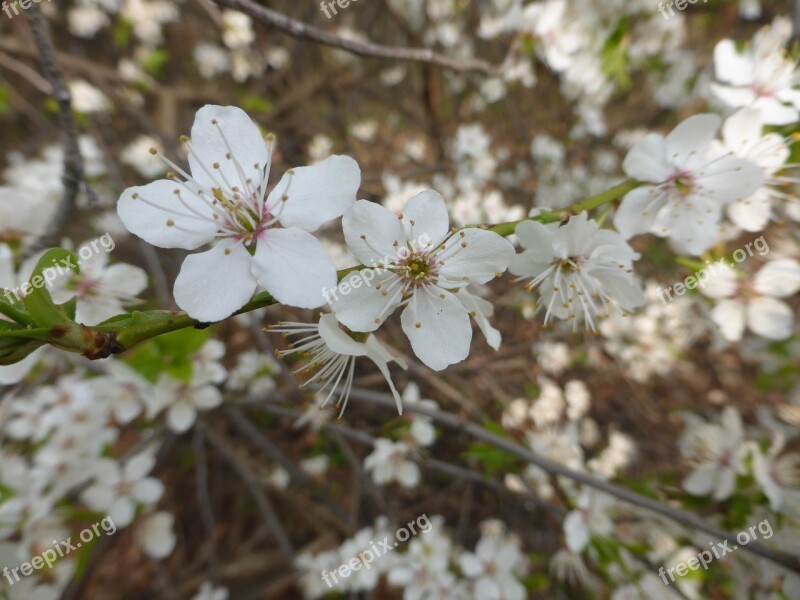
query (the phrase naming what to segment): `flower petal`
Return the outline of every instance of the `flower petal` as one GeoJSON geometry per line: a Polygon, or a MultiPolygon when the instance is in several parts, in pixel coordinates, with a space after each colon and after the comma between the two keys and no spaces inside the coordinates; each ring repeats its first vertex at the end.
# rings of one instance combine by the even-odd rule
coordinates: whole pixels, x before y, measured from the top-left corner
{"type": "Polygon", "coordinates": [[[354,331],[363,332],[369,332],[377,329],[402,301],[402,280],[396,275],[389,271],[373,269],[366,269],[350,274],[344,278],[337,288],[337,292],[331,305],[337,319],[344,325],[354,331]],[[374,279],[368,280],[368,274],[372,274],[374,279]]]}
{"type": "Polygon", "coordinates": [[[357,341],[352,338],[340,328],[335,315],[331,314],[324,314],[320,317],[318,329],[320,336],[330,350],[338,354],[348,356],[362,356],[367,354],[368,350],[365,344],[357,341]]]}
{"type": "MultiPolygon", "coordinates": [[[[445,249],[437,252],[437,258],[444,255],[444,260],[440,260],[440,274],[443,279],[453,283],[452,287],[464,286],[466,282],[475,283],[486,283],[505,271],[515,254],[513,245],[497,233],[475,228],[467,228],[451,236],[445,245],[445,249]]],[[[451,287],[443,283],[443,287],[451,287]]]]}
{"type": "Polygon", "coordinates": [[[702,155],[709,147],[721,125],[722,120],[719,116],[712,114],[698,114],[690,117],[678,124],[666,137],[667,157],[675,165],[686,164],[687,160],[702,155]]]}
{"type": "Polygon", "coordinates": [[[242,307],[250,300],[257,286],[252,270],[253,259],[243,245],[229,240],[221,240],[211,250],[189,256],[185,259],[175,283],[174,292],[176,304],[193,318],[203,322],[216,322],[226,318],[242,307]]]}
{"type": "Polygon", "coordinates": [[[128,188],[122,194],[117,205],[118,216],[129,231],[152,245],[163,248],[178,248],[193,250],[213,240],[218,228],[212,217],[213,211],[202,199],[174,181],[166,180],[159,180],[145,186],[128,188]]]}
{"type": "Polygon", "coordinates": [[[760,297],[749,301],[747,308],[747,320],[749,328],[758,335],[768,339],[777,340],[788,338],[792,333],[794,318],[791,308],[783,301],[768,297],[760,297]]]}
{"type": "Polygon", "coordinates": [[[441,194],[433,190],[424,190],[407,201],[402,214],[402,221],[405,228],[407,240],[411,242],[427,236],[429,242],[433,244],[439,244],[448,233],[450,225],[449,217],[445,202],[441,194]]]}
{"type": "Polygon", "coordinates": [[[716,323],[725,339],[729,341],[739,341],[742,337],[745,327],[745,308],[740,302],[733,300],[724,300],[716,305],[710,312],[711,319],[716,323]]]}
{"type": "Polygon", "coordinates": [[[472,333],[468,312],[455,295],[434,285],[427,288],[419,288],[413,295],[401,316],[401,325],[411,343],[413,351],[422,362],[432,369],[439,371],[468,357],[472,333]]]}
{"type": "Polygon", "coordinates": [[[471,293],[465,289],[461,289],[456,294],[475,321],[490,347],[496,350],[499,348],[502,338],[500,331],[493,327],[487,318],[494,314],[494,306],[488,301],[476,295],[471,293]]]}
{"type": "Polygon", "coordinates": [[[659,211],[663,208],[667,200],[667,194],[655,186],[643,186],[635,189],[625,195],[614,217],[614,225],[618,232],[626,239],[638,234],[650,231],[658,216],[659,211]]]}
{"type": "Polygon", "coordinates": [[[404,246],[405,235],[402,223],[394,213],[380,205],[366,200],[358,200],[343,217],[342,224],[346,242],[350,250],[363,265],[372,266],[383,263],[395,263],[398,257],[397,252],[398,248],[404,246]]]}
{"type": "Polygon", "coordinates": [[[766,263],[755,275],[753,279],[753,287],[759,294],[781,298],[789,297],[800,291],[800,263],[792,259],[778,259],[766,263]]]}
{"type": "Polygon", "coordinates": [[[263,137],[257,126],[243,110],[237,107],[229,106],[206,105],[197,112],[191,132],[191,149],[189,160],[192,177],[201,185],[207,189],[218,188],[229,191],[232,186],[247,189],[242,174],[247,178],[252,178],[256,186],[261,182],[265,167],[270,163],[270,155],[263,137]]]}
{"type": "Polygon", "coordinates": [[[697,173],[698,181],[698,188],[692,196],[692,202],[697,196],[721,203],[727,203],[748,198],[764,184],[764,174],[760,167],[750,160],[736,157],[724,157],[703,166],[697,173]]]}
{"type": "Polygon", "coordinates": [[[315,231],[325,222],[342,216],[354,204],[361,181],[361,173],[357,162],[349,156],[332,156],[314,165],[295,168],[285,174],[269,195],[267,203],[271,213],[278,216],[283,227],[294,227],[311,232],[315,231]]]}
{"type": "Polygon", "coordinates": [[[172,405],[167,415],[167,422],[171,430],[176,433],[184,433],[190,428],[195,421],[197,413],[194,405],[187,401],[180,401],[172,405]]]}
{"type": "Polygon", "coordinates": [[[337,280],[335,266],[319,240],[310,233],[297,228],[271,229],[259,238],[253,263],[253,272],[259,284],[281,303],[301,308],[317,308],[326,303],[324,292],[335,288],[337,280]]]}
{"type": "Polygon", "coordinates": [[[632,147],[626,156],[623,163],[623,169],[628,176],[636,180],[657,183],[661,183],[667,179],[672,169],[668,159],[665,139],[659,134],[648,134],[632,147]]]}

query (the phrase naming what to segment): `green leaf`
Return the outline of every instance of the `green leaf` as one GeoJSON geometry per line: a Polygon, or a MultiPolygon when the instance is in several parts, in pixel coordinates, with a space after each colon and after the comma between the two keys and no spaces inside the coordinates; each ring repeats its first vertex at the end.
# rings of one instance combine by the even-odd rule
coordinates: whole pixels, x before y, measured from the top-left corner
{"type": "Polygon", "coordinates": [[[629,89],[632,85],[632,81],[630,77],[630,67],[628,63],[628,51],[629,39],[628,32],[630,25],[630,20],[624,17],[619,23],[615,31],[606,41],[601,53],[602,69],[603,73],[608,76],[617,80],[618,86],[624,90],[629,89]]]}
{"type": "Polygon", "coordinates": [[[3,297],[0,297],[0,313],[11,319],[16,323],[23,325],[35,325],[34,320],[25,311],[24,303],[21,299],[16,302],[12,302],[3,297]]]}
{"type": "Polygon", "coordinates": [[[129,355],[128,364],[151,382],[155,382],[161,373],[166,373],[180,381],[189,382],[193,373],[192,355],[200,349],[207,340],[210,332],[206,330],[184,329],[162,335],[138,347],[129,355]]]}
{"type": "Polygon", "coordinates": [[[58,275],[57,265],[59,269],[63,266],[71,268],[74,272],[79,273],[78,258],[73,252],[60,248],[54,248],[45,252],[39,260],[33,270],[29,283],[31,290],[23,300],[29,314],[37,325],[41,327],[50,327],[72,323],[73,319],[69,316],[71,311],[74,317],[74,304],[56,305],[53,301],[48,289],[52,281],[51,274],[58,275]]]}
{"type": "Polygon", "coordinates": [[[142,62],[142,66],[145,72],[154,77],[160,76],[163,72],[164,68],[169,60],[169,54],[166,50],[158,49],[149,53],[142,62]]]}
{"type": "Polygon", "coordinates": [[[488,477],[496,473],[501,473],[518,472],[525,465],[523,460],[503,450],[487,444],[476,442],[470,445],[464,456],[479,461],[488,477]]]}

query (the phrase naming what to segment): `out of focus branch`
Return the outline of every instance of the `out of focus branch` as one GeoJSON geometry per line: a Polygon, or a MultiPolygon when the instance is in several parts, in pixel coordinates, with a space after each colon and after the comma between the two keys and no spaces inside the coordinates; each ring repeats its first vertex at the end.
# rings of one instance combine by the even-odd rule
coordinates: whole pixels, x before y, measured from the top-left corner
{"type": "MultiPolygon", "coordinates": [[[[734,544],[738,542],[736,535],[713,526],[694,514],[613,484],[587,473],[573,470],[556,461],[533,452],[510,439],[501,437],[482,427],[457,416],[442,411],[429,409],[418,405],[410,405],[405,407],[407,411],[427,416],[437,423],[468,434],[522,459],[540,468],[547,473],[567,478],[606,494],[632,505],[661,515],[690,529],[704,532],[719,540],[729,540],[734,544]]],[[[754,542],[740,547],[744,550],[797,573],[800,573],[800,559],[789,553],[769,548],[760,542],[754,542]]],[[[394,400],[391,395],[353,388],[348,399],[388,407],[395,407],[394,400]]]]}
{"type": "Polygon", "coordinates": [[[491,76],[499,76],[503,70],[502,65],[495,65],[480,59],[454,59],[438,53],[431,49],[386,46],[366,41],[358,41],[344,38],[297,20],[248,0],[213,0],[217,4],[243,12],[258,21],[281,31],[292,37],[309,40],[361,56],[383,59],[433,64],[450,70],[461,72],[476,72],[491,76]]]}
{"type": "Polygon", "coordinates": [[[70,215],[74,210],[81,186],[85,184],[83,159],[80,152],[78,128],[71,104],[71,94],[58,63],[48,24],[43,14],[37,5],[33,5],[25,12],[31,31],[34,43],[37,48],[44,76],[52,89],[52,94],[58,106],[58,119],[63,138],[63,157],[64,162],[62,180],[64,188],[62,198],[56,213],[43,236],[35,245],[31,252],[55,244],[70,215]]]}

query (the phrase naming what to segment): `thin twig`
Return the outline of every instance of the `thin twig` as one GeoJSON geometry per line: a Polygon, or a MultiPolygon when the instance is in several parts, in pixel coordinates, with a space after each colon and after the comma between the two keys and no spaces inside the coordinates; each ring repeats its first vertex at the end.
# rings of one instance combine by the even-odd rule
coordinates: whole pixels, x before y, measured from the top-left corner
{"type": "Polygon", "coordinates": [[[80,190],[85,185],[84,163],[80,152],[78,128],[71,104],[71,94],[58,63],[48,23],[37,4],[24,11],[31,30],[34,43],[38,50],[44,76],[50,85],[52,94],[58,106],[58,119],[63,138],[63,168],[62,181],[64,189],[58,209],[44,234],[28,252],[34,252],[56,242],[69,217],[74,211],[80,190]]]}
{"type": "Polygon", "coordinates": [[[50,94],[52,88],[49,82],[45,79],[31,67],[11,57],[4,52],[0,52],[0,66],[18,74],[26,80],[43,94],[50,94]]]}
{"type": "MultiPolygon", "coordinates": [[[[419,458],[418,462],[424,468],[470,482],[482,485],[496,492],[524,500],[530,502],[547,511],[560,520],[566,515],[566,511],[561,507],[544,501],[539,497],[531,493],[521,493],[512,491],[500,483],[468,469],[439,460],[431,458],[419,458]]],[[[339,434],[360,443],[370,446],[375,446],[376,439],[367,433],[350,428],[340,422],[323,424],[322,430],[328,432],[339,434]]],[[[253,407],[285,418],[296,420],[302,413],[275,405],[261,403],[253,407]]]]}
{"type": "MultiPolygon", "coordinates": [[[[574,471],[555,461],[539,455],[509,439],[501,437],[480,426],[469,422],[462,418],[437,410],[432,410],[416,405],[405,406],[408,412],[414,412],[428,417],[441,424],[466,433],[520,458],[552,475],[562,476],[615,497],[630,504],[666,517],[691,529],[702,531],[721,541],[726,540],[737,543],[736,534],[712,526],[696,515],[641,495],[583,472],[574,471]]],[[[787,553],[770,549],[759,542],[753,542],[740,547],[746,551],[764,558],[793,572],[800,573],[800,558],[787,553]]],[[[353,388],[349,399],[395,408],[395,402],[391,395],[353,388]]]]}
{"type": "Polygon", "coordinates": [[[293,564],[295,554],[294,549],[275,511],[256,477],[250,471],[241,461],[235,450],[228,445],[226,441],[207,427],[205,433],[207,439],[220,453],[223,457],[236,471],[249,490],[280,548],[290,559],[293,564]]]}
{"type": "Polygon", "coordinates": [[[390,60],[425,63],[460,72],[477,72],[492,76],[497,76],[503,73],[503,65],[493,65],[481,59],[455,59],[440,54],[431,49],[384,46],[370,42],[347,39],[302,22],[248,0],[213,0],[218,4],[243,12],[258,21],[281,31],[294,38],[311,40],[320,44],[336,48],[361,56],[390,60]]]}
{"type": "Polygon", "coordinates": [[[289,474],[291,479],[296,483],[305,484],[309,483],[311,478],[285,454],[280,448],[261,433],[258,429],[239,409],[232,406],[227,406],[224,410],[232,425],[237,429],[254,444],[262,450],[274,461],[281,465],[289,474]]]}
{"type": "Polygon", "coordinates": [[[209,540],[208,562],[212,581],[216,581],[218,574],[218,559],[216,549],[215,529],[216,530],[214,513],[209,494],[208,469],[205,447],[205,427],[196,427],[193,434],[193,447],[196,463],[196,493],[204,526],[209,540]]]}

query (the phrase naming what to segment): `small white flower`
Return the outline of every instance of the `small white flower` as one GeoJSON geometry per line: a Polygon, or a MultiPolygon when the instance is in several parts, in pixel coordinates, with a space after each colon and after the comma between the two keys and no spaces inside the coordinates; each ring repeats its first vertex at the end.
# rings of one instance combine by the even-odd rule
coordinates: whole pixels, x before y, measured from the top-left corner
{"type": "Polygon", "coordinates": [[[142,412],[143,406],[143,398],[152,397],[152,384],[134,370],[121,361],[110,361],[104,364],[108,375],[90,380],[89,384],[93,386],[96,395],[106,398],[117,422],[122,425],[128,424],[142,412]]]}
{"type": "Polygon", "coordinates": [[[766,263],[750,280],[738,278],[735,272],[728,267],[718,270],[715,277],[708,279],[705,286],[701,288],[703,295],[720,300],[711,311],[711,318],[719,327],[724,338],[733,342],[741,340],[746,328],[765,338],[775,340],[784,339],[792,335],[794,320],[793,309],[781,299],[794,295],[800,290],[800,263],[792,259],[779,259],[766,263]]]}
{"type": "Polygon", "coordinates": [[[759,231],[765,228],[772,215],[772,200],[777,199],[789,199],[788,194],[776,188],[783,183],[775,174],[784,166],[790,155],[790,150],[783,137],[776,133],[762,134],[764,124],[759,112],[753,109],[742,109],[726,119],[722,129],[722,142],[718,146],[719,155],[729,154],[750,160],[760,167],[765,179],[764,185],[749,197],[734,201],[727,206],[727,214],[736,225],[746,231],[759,231]]]}
{"type": "Polygon", "coordinates": [[[419,468],[416,463],[408,459],[412,449],[404,442],[396,442],[379,437],[376,441],[373,452],[366,457],[364,463],[365,469],[371,472],[374,482],[379,485],[383,485],[396,481],[405,487],[412,488],[418,485],[421,477],[419,468]]]}
{"type": "Polygon", "coordinates": [[[122,162],[135,169],[142,176],[148,178],[153,178],[164,174],[166,170],[164,162],[150,152],[150,149],[155,147],[159,152],[162,151],[160,142],[154,137],[146,135],[140,135],[123,149],[120,156],[122,162]]]}
{"type": "Polygon", "coordinates": [[[170,512],[160,511],[146,517],[138,524],[135,533],[135,539],[145,554],[156,560],[162,560],[171,554],[175,546],[177,540],[173,531],[174,517],[170,512]]]}
{"type": "MultiPolygon", "coordinates": [[[[109,256],[105,251],[96,252],[92,251],[90,258],[80,260],[80,273],[71,273],[55,280],[51,293],[54,300],[58,303],[67,302],[72,296],[77,296],[76,321],[90,326],[98,324],[125,311],[124,307],[141,303],[137,296],[147,288],[147,273],[139,267],[123,263],[109,264],[109,256]]],[[[89,245],[85,244],[78,249],[79,256],[83,249],[93,250],[89,245]]]]}
{"type": "Polygon", "coordinates": [[[589,542],[592,535],[607,536],[613,532],[613,523],[608,513],[614,502],[608,495],[593,491],[583,491],[577,500],[577,508],[569,513],[566,517],[563,524],[567,545],[572,552],[581,552],[589,542]]]}
{"type": "Polygon", "coordinates": [[[228,600],[229,594],[227,588],[221,587],[215,588],[211,582],[204,582],[196,595],[191,600],[228,600]]]}
{"type": "Polygon", "coordinates": [[[224,42],[227,47],[234,50],[243,48],[249,46],[255,39],[255,33],[252,27],[252,19],[247,15],[241,12],[227,9],[221,13],[223,33],[222,37],[224,42]]]}
{"type": "Polygon", "coordinates": [[[575,380],[567,382],[564,389],[564,394],[567,404],[567,417],[569,420],[576,421],[586,415],[591,405],[591,395],[587,386],[583,381],[575,380]]]}
{"type": "Polygon", "coordinates": [[[336,392],[339,384],[343,384],[342,391],[338,394],[337,405],[341,404],[341,416],[346,407],[353,381],[356,358],[363,356],[371,360],[378,368],[386,380],[397,403],[398,412],[402,414],[402,400],[392,381],[388,366],[388,362],[395,362],[405,370],[406,362],[394,356],[384,348],[374,335],[369,335],[364,342],[355,340],[342,330],[333,314],[321,314],[318,324],[294,323],[281,323],[269,329],[289,335],[303,334],[298,346],[277,353],[280,357],[297,353],[303,353],[309,355],[310,361],[294,373],[299,373],[311,370],[315,372],[308,382],[322,383],[322,387],[317,394],[318,398],[323,397],[329,385],[332,386],[319,407],[324,407],[336,392]]]}
{"type": "Polygon", "coordinates": [[[440,370],[467,358],[472,335],[469,310],[454,293],[472,283],[486,283],[504,271],[513,256],[512,245],[496,233],[475,228],[453,231],[449,230],[449,218],[443,198],[436,191],[428,190],[409,199],[400,217],[383,207],[367,201],[358,201],[342,220],[348,248],[364,264],[378,267],[353,273],[342,281],[351,287],[350,293],[333,299],[332,307],[340,322],[354,331],[369,332],[376,330],[398,306],[404,306],[400,321],[416,355],[431,369],[440,370]],[[360,285],[366,280],[365,271],[372,271],[371,285],[360,285]]]}
{"type": "Polygon", "coordinates": [[[148,418],[152,418],[168,407],[167,418],[167,424],[174,433],[183,433],[189,430],[196,421],[198,411],[205,411],[213,409],[221,405],[223,401],[223,397],[219,389],[209,381],[207,373],[196,369],[189,382],[182,381],[164,373],[160,376],[154,388],[153,397],[149,399],[148,418]]]}
{"type": "Polygon", "coordinates": [[[753,449],[753,474],[770,502],[770,506],[773,511],[787,512],[787,508],[796,515],[800,509],[800,452],[783,452],[786,440],[782,434],[775,434],[770,449],[765,453],[756,445],[753,449]]]}
{"type": "Polygon", "coordinates": [[[632,275],[632,263],[639,257],[617,232],[599,229],[585,212],[572,217],[565,225],[552,224],[546,225],[533,221],[524,221],[517,226],[516,234],[525,251],[514,258],[509,269],[512,274],[531,280],[527,285],[528,290],[539,289],[539,306],[546,309],[544,323],[548,324],[553,316],[574,321],[575,330],[581,320],[593,332],[597,329],[596,319],[607,317],[613,310],[624,314],[645,303],[645,296],[632,275]]]}
{"type": "Polygon", "coordinates": [[[778,19],[771,28],[763,28],[754,36],[752,44],[739,53],[732,39],[724,39],[717,44],[714,51],[714,63],[717,79],[722,83],[711,83],[711,90],[717,98],[730,107],[751,107],[759,111],[766,124],[784,125],[796,122],[800,117],[800,90],[795,89],[798,79],[795,62],[789,57],[783,47],[791,33],[791,25],[787,19],[778,19]]]}
{"type": "Polygon", "coordinates": [[[78,112],[89,114],[107,112],[113,107],[108,98],[97,88],[83,80],[74,80],[69,86],[72,97],[72,107],[78,112]]]}
{"type": "Polygon", "coordinates": [[[474,597],[489,600],[523,600],[526,596],[525,589],[519,580],[519,575],[523,574],[526,567],[525,558],[520,549],[519,540],[514,536],[506,535],[502,524],[491,521],[483,524],[483,534],[476,546],[474,553],[466,552],[460,556],[459,564],[465,576],[474,581],[474,597]]]}
{"type": "Polygon", "coordinates": [[[699,423],[690,428],[682,438],[680,445],[683,455],[691,459],[696,467],[683,482],[684,489],[691,494],[699,496],[712,495],[717,500],[723,500],[729,497],[735,490],[737,476],[744,473],[744,460],[748,450],[744,443],[744,436],[741,418],[737,410],[732,407],[725,407],[719,424],[699,423]]]}
{"type": "Polygon", "coordinates": [[[147,476],[155,465],[155,457],[149,453],[142,453],[128,460],[124,467],[112,460],[105,460],[98,464],[94,470],[95,482],[83,492],[82,498],[92,510],[105,512],[118,527],[125,527],[133,521],[137,504],[151,505],[159,500],[163,493],[164,487],[160,480],[147,476]]]}
{"type": "Polygon", "coordinates": [[[209,322],[224,319],[242,307],[260,285],[281,303],[304,308],[316,308],[324,303],[323,290],[336,286],[335,266],[320,243],[311,233],[328,221],[342,215],[353,204],[360,181],[360,169],[350,157],[334,156],[313,166],[290,169],[268,195],[273,136],[265,143],[257,127],[241,109],[208,105],[198,110],[192,130],[191,142],[187,141],[191,175],[170,161],[164,159],[177,174],[172,180],[160,180],[143,187],[128,188],[118,202],[118,213],[128,230],[157,247],[194,250],[214,241],[211,250],[188,256],[175,283],[175,298],[178,305],[196,319],[209,322]]]}
{"type": "Polygon", "coordinates": [[[632,148],[624,160],[623,167],[629,177],[648,184],[632,190],[624,197],[614,218],[614,225],[626,239],[640,233],[651,232],[671,240],[682,250],[695,255],[703,252],[713,243],[718,235],[722,209],[728,203],[749,197],[764,183],[764,177],[758,165],[749,160],[732,156],[714,157],[709,152],[715,135],[721,124],[720,118],[709,113],[690,117],[679,124],[665,137],[658,134],[649,134],[632,148]]]}

